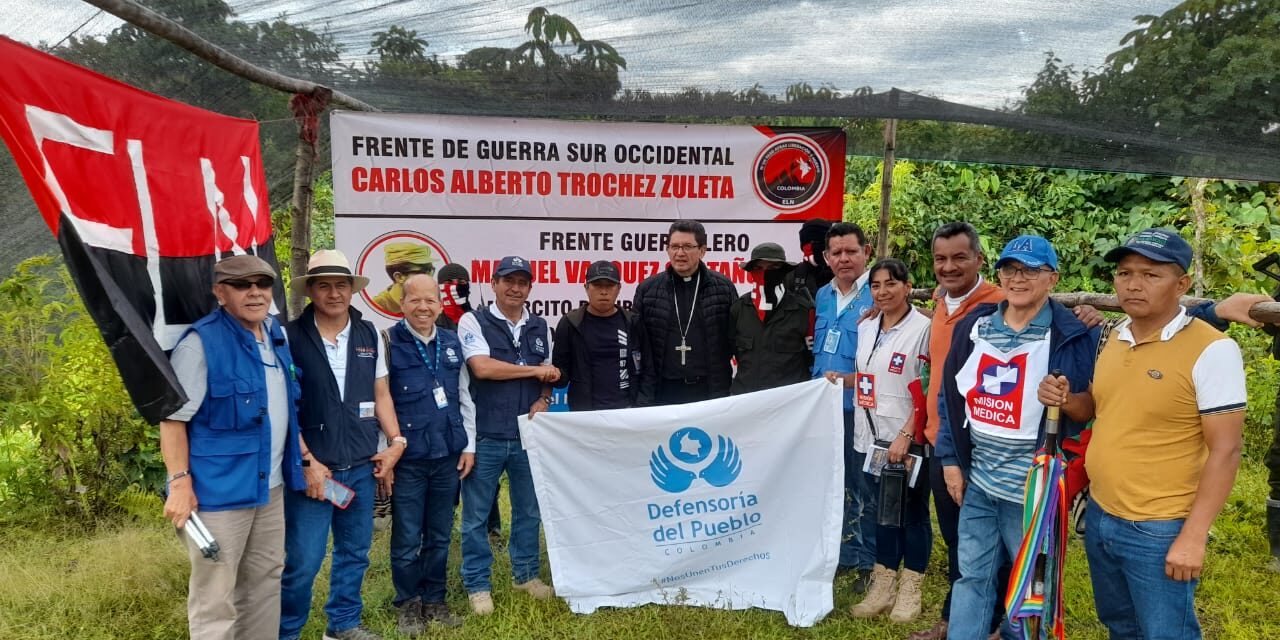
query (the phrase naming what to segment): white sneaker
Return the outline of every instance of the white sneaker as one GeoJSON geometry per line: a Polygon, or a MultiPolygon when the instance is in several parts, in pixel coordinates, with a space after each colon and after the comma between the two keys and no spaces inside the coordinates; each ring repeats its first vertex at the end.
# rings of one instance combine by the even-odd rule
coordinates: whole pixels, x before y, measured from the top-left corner
{"type": "Polygon", "coordinates": [[[523,591],[533,598],[539,600],[544,600],[552,598],[555,594],[554,589],[540,580],[540,578],[534,578],[526,582],[514,585],[514,590],[523,591]]]}
{"type": "Polygon", "coordinates": [[[469,598],[472,610],[477,615],[485,616],[493,613],[494,609],[494,605],[490,591],[482,591],[470,594],[469,598]]]}

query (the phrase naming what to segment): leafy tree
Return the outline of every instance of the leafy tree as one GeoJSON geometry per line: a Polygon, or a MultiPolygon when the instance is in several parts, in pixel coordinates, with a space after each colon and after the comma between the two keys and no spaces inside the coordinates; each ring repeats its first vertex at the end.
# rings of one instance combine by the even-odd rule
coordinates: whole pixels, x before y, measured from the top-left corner
{"type": "Polygon", "coordinates": [[[1160,16],[1144,15],[1134,18],[1141,27],[1123,36],[1119,49],[1108,56],[1104,67],[1096,73],[1079,74],[1050,53],[1040,74],[1026,92],[1022,105],[1027,112],[1082,116],[1100,122],[1112,122],[1142,129],[1213,140],[1239,141],[1262,147],[1280,140],[1276,125],[1280,120],[1280,35],[1280,0],[1185,0],[1160,16]]]}
{"type": "Polygon", "coordinates": [[[393,25],[385,31],[374,32],[369,53],[376,53],[379,57],[378,61],[367,65],[370,73],[401,77],[435,73],[442,71],[444,67],[434,55],[430,59],[424,54],[429,43],[418,36],[418,32],[397,25],[393,25]]]}

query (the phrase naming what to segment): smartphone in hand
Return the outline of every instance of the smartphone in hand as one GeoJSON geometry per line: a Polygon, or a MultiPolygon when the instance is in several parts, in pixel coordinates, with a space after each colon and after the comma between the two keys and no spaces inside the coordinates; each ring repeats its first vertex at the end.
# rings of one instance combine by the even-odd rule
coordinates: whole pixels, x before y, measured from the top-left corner
{"type": "Polygon", "coordinates": [[[346,509],[355,496],[354,490],[330,478],[325,478],[323,487],[324,493],[324,498],[340,509],[346,509]]]}

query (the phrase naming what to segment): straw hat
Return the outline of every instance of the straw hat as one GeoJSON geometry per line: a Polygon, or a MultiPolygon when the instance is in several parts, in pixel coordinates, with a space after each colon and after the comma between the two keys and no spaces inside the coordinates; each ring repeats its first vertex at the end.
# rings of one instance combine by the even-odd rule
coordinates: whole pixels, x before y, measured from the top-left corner
{"type": "Polygon", "coordinates": [[[343,276],[352,278],[353,293],[358,292],[367,286],[370,278],[353,274],[348,260],[342,252],[335,250],[319,250],[311,257],[308,263],[307,272],[303,275],[294,277],[290,283],[290,289],[295,293],[303,294],[310,279],[322,277],[343,276]]]}

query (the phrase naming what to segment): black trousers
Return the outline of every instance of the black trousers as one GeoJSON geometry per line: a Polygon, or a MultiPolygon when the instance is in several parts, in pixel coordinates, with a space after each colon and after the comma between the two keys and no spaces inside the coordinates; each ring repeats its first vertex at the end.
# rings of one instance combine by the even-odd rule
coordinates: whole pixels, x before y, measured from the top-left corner
{"type": "Polygon", "coordinates": [[[683,404],[710,399],[709,385],[705,378],[699,379],[691,384],[687,380],[661,378],[658,382],[655,397],[656,404],[661,405],[683,404]]]}

